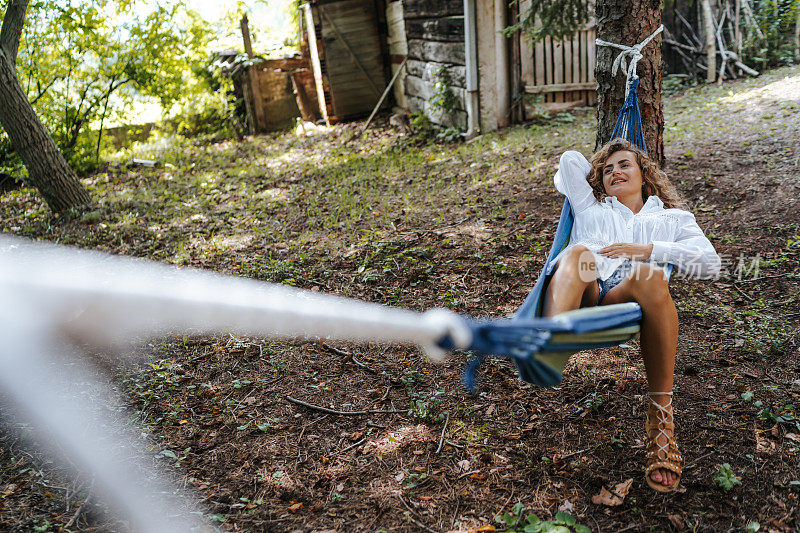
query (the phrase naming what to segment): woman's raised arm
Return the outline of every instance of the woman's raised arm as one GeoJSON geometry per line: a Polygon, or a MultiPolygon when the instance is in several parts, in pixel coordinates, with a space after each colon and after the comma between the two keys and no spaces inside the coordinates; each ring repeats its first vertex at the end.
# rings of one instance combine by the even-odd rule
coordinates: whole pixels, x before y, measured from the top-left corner
{"type": "Polygon", "coordinates": [[[565,152],[560,159],[559,168],[554,178],[554,182],[558,191],[567,196],[574,212],[578,213],[596,203],[592,188],[586,179],[591,169],[591,165],[580,152],[570,150],[565,152]]]}

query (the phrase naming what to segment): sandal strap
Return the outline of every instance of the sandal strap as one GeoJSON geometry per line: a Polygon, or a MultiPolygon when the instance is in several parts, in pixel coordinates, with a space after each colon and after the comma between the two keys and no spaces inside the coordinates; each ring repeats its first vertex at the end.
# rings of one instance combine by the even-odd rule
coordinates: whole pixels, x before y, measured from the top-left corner
{"type": "Polygon", "coordinates": [[[681,477],[683,466],[683,458],[678,448],[674,435],[674,427],[673,414],[671,409],[673,392],[649,392],[649,407],[645,425],[648,441],[646,463],[646,475],[659,468],[671,471],[681,477]],[[654,400],[654,396],[670,396],[667,405],[662,405],[654,400]],[[666,442],[659,445],[659,440],[666,442]],[[651,437],[652,432],[657,433],[651,437]]]}

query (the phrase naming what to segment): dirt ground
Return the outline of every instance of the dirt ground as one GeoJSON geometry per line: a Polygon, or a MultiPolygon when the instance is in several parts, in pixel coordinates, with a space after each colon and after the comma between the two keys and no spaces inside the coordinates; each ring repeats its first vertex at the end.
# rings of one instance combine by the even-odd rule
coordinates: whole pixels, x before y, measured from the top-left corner
{"type": "MultiPolygon", "coordinates": [[[[229,531],[489,531],[530,513],[569,530],[618,531],[740,531],[757,523],[761,531],[800,531],[800,426],[796,420],[800,390],[800,201],[800,68],[794,66],[718,87],[698,87],[665,98],[667,170],[723,259],[724,274],[717,280],[674,279],[671,285],[681,324],[676,375],[675,409],[679,443],[687,461],[679,493],[664,496],[649,489],[643,480],[645,381],[637,343],[574,355],[559,387],[547,390],[521,382],[511,362],[493,359],[483,368],[478,395],[470,396],[459,383],[467,354],[456,353],[443,364],[431,364],[414,347],[305,341],[282,342],[231,335],[204,337],[178,335],[139,347],[149,366],[117,372],[113,378],[129,407],[166,451],[160,460],[194,489],[209,522],[229,531]],[[592,496],[632,477],[633,484],[623,503],[613,507],[592,503],[592,496]],[[293,401],[339,411],[369,411],[359,415],[331,414],[293,401]],[[730,491],[717,483],[727,462],[730,491]]],[[[86,180],[94,196],[102,199],[93,215],[66,222],[49,217],[33,191],[23,190],[0,198],[3,232],[231,273],[415,309],[443,306],[479,317],[511,314],[532,287],[550,244],[562,201],[551,182],[561,151],[572,148],[591,154],[594,126],[590,109],[569,123],[517,127],[485,135],[466,145],[417,144],[385,126],[360,139],[352,139],[353,126],[271,137],[187,146],[161,156],[171,164],[154,170],[116,166],[86,180]]],[[[75,515],[69,531],[124,530],[92,504],[75,516],[91,481],[67,476],[26,445],[26,427],[6,426],[0,437],[0,529],[11,531],[58,531],[75,515]]],[[[557,530],[552,523],[525,530],[557,530]]]]}

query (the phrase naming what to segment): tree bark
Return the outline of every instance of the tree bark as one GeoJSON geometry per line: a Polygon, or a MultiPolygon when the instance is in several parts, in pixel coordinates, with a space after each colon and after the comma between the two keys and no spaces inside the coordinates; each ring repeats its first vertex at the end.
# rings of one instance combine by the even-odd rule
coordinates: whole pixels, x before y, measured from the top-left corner
{"type": "Polygon", "coordinates": [[[800,61],[800,10],[799,8],[795,25],[794,34],[795,58],[800,61]]]}
{"type": "Polygon", "coordinates": [[[30,183],[37,188],[45,201],[53,212],[57,213],[89,203],[90,196],[67,163],[48,132],[42,124],[24,92],[17,76],[15,67],[16,57],[28,0],[11,0],[7,9],[0,32],[0,124],[8,135],[14,149],[20,157],[28,170],[30,183]]]}
{"type": "Polygon", "coordinates": [[[705,45],[707,61],[707,83],[713,83],[716,79],[717,75],[716,70],[716,48],[715,39],[714,18],[709,0],[702,0],[701,3],[703,15],[703,24],[705,41],[705,45]]]}
{"type": "MultiPolygon", "coordinates": [[[[640,43],[661,26],[661,0],[596,0],[597,38],[610,42],[630,46],[640,43]]],[[[643,58],[637,63],[637,73],[640,79],[638,93],[644,136],[649,156],[661,166],[664,162],[663,137],[664,124],[661,91],[662,72],[661,33],[642,50],[643,58]]],[[[597,108],[598,130],[596,144],[596,149],[609,141],[619,112],[625,99],[625,76],[619,73],[612,77],[612,63],[620,50],[606,46],[597,46],[595,73],[598,99],[597,108]]]]}

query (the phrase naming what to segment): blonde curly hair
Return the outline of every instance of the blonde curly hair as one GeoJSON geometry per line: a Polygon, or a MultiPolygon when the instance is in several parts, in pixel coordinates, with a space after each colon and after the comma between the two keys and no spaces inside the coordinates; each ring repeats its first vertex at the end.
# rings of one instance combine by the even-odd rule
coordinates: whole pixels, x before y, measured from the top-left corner
{"type": "Polygon", "coordinates": [[[587,177],[587,181],[591,186],[596,199],[601,202],[608,196],[605,190],[603,182],[603,170],[607,160],[613,154],[619,151],[630,151],[635,155],[637,163],[641,171],[643,181],[642,192],[643,202],[653,195],[660,197],[666,208],[684,208],[684,201],[667,176],[647,155],[643,150],[623,138],[617,138],[611,140],[593,155],[591,159],[591,170],[587,177]]]}

